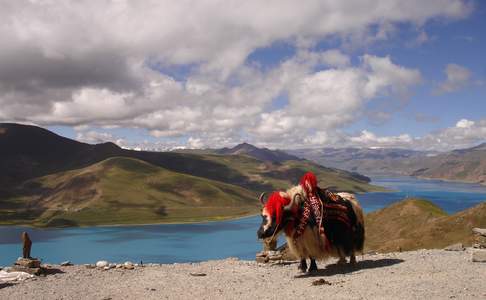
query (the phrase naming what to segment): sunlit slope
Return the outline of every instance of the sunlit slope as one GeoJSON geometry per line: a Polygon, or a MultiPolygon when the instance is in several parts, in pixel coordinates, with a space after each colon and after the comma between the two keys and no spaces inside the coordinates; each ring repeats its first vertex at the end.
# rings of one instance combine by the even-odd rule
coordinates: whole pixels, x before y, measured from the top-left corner
{"type": "Polygon", "coordinates": [[[174,172],[136,159],[120,157],[114,157],[82,169],[58,173],[29,181],[22,186],[26,192],[4,202],[0,211],[0,224],[29,223],[36,225],[66,226],[109,224],[138,224],[147,223],[210,220],[247,215],[258,211],[257,194],[241,187],[216,181],[174,172]]]}
{"type": "Polygon", "coordinates": [[[267,191],[274,189],[286,189],[297,183],[300,177],[308,171],[314,172],[318,178],[318,182],[321,187],[331,187],[339,191],[360,192],[383,191],[384,189],[380,187],[368,184],[369,179],[361,175],[341,170],[324,167],[310,161],[304,160],[290,160],[282,162],[277,162],[261,161],[251,157],[243,155],[204,155],[205,159],[214,161],[225,165],[230,169],[234,170],[248,178],[250,188],[252,183],[256,189],[267,191]]]}
{"type": "Polygon", "coordinates": [[[472,239],[472,227],[486,227],[486,201],[480,204],[471,208],[452,215],[449,215],[436,205],[429,201],[418,199],[407,199],[380,210],[370,213],[366,217],[366,243],[365,248],[369,250],[387,251],[408,250],[413,250],[425,248],[443,248],[454,243],[462,242],[466,245],[471,245],[472,239]]]}

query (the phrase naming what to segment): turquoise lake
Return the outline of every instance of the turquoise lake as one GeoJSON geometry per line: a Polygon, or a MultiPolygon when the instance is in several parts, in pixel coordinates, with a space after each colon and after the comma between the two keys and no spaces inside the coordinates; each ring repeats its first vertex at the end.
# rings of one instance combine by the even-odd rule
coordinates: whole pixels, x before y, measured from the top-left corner
{"type": "MultiPolygon", "coordinates": [[[[28,231],[33,241],[32,256],[41,258],[45,263],[58,263],[68,260],[74,263],[94,263],[101,259],[113,262],[123,262],[129,260],[133,262],[157,263],[192,262],[230,257],[237,257],[243,259],[254,259],[255,253],[261,250],[261,244],[256,237],[256,231],[261,221],[260,215],[231,221],[202,223],[198,224],[176,224],[133,226],[71,228],[55,229],[37,229],[19,226],[0,226],[0,266],[10,265],[21,253],[20,235],[22,231],[28,231]]],[[[424,180],[405,177],[397,178],[374,178],[372,183],[390,188],[394,192],[358,194],[358,199],[367,213],[408,197],[417,197],[429,199],[449,213],[453,213],[473,206],[486,200],[486,187],[480,185],[445,182],[437,180],[424,180]]]]}

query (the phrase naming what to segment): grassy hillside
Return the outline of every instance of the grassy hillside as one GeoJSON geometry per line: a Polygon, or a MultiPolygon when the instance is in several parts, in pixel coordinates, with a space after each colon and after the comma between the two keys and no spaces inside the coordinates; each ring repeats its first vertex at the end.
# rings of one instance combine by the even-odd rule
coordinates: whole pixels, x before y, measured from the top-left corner
{"type": "Polygon", "coordinates": [[[397,251],[398,247],[404,250],[412,250],[424,248],[443,248],[451,244],[461,242],[467,245],[471,245],[472,239],[472,234],[471,229],[474,227],[486,227],[486,202],[480,204],[464,211],[451,215],[447,215],[443,210],[429,201],[418,199],[407,199],[380,210],[370,213],[366,217],[366,243],[365,247],[367,250],[390,251],[397,251]]]}
{"type": "MultiPolygon", "coordinates": [[[[123,149],[111,143],[96,145],[82,143],[62,137],[39,127],[15,124],[0,124],[0,224],[32,224],[42,226],[141,223],[170,222],[185,222],[233,217],[257,212],[256,195],[261,192],[289,188],[307,171],[314,171],[318,177],[321,187],[332,186],[341,191],[361,192],[384,190],[368,184],[369,178],[357,174],[323,167],[305,160],[265,161],[245,155],[197,154],[183,153],[134,151],[123,149]]],[[[264,149],[265,156],[284,158],[282,153],[264,149]]],[[[249,145],[251,149],[259,153],[258,148],[249,145]]]]}
{"type": "Polygon", "coordinates": [[[254,183],[254,188],[263,187],[263,190],[280,189],[286,189],[291,185],[296,184],[300,177],[308,171],[314,172],[318,178],[319,185],[322,187],[332,187],[337,190],[341,191],[358,192],[385,191],[381,187],[369,185],[368,178],[357,174],[335,169],[324,167],[310,161],[304,160],[290,160],[278,163],[278,162],[261,161],[245,155],[204,155],[205,159],[222,163],[231,169],[236,171],[254,183]]]}
{"type": "Polygon", "coordinates": [[[39,226],[66,226],[107,224],[121,224],[216,220],[231,217],[247,215],[258,211],[257,195],[244,188],[216,181],[173,172],[136,159],[115,157],[85,168],[64,172],[42,177],[26,182],[20,189],[17,196],[2,202],[0,209],[0,224],[18,224],[29,223],[39,226]]]}
{"type": "Polygon", "coordinates": [[[204,158],[208,160],[220,160],[232,171],[248,179],[245,185],[255,184],[256,190],[236,185],[176,172],[136,159],[124,157],[111,158],[84,168],[57,173],[29,180],[20,185],[10,196],[0,201],[0,224],[31,224],[37,226],[69,226],[111,224],[130,224],[172,222],[187,222],[207,220],[215,220],[257,213],[260,209],[257,197],[260,188],[264,187],[268,191],[287,188],[307,170],[315,171],[324,187],[330,181],[341,190],[354,190],[359,191],[375,189],[366,183],[332,170],[314,164],[290,161],[283,164],[266,163],[244,156],[229,156],[211,155],[204,158]]]}

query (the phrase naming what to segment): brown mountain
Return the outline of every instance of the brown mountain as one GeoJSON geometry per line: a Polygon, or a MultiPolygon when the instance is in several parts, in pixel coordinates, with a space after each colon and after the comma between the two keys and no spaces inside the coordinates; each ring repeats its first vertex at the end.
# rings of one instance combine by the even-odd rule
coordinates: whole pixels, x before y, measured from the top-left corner
{"type": "Polygon", "coordinates": [[[368,175],[406,175],[411,176],[486,184],[486,142],[475,147],[442,153],[427,151],[418,151],[403,149],[369,149],[347,148],[333,148],[311,149],[289,150],[288,152],[294,155],[311,160],[324,165],[368,175]]]}
{"type": "Polygon", "coordinates": [[[216,150],[215,149],[215,153],[226,155],[244,155],[252,157],[262,161],[279,162],[287,161],[292,160],[301,160],[297,156],[291,155],[283,151],[279,150],[271,150],[267,148],[259,148],[250,144],[246,143],[242,143],[232,148],[224,148],[216,150]]]}
{"type": "Polygon", "coordinates": [[[456,150],[425,159],[421,160],[421,167],[417,169],[410,175],[420,177],[453,180],[477,183],[486,185],[486,143],[471,148],[456,150]]]}
{"type": "Polygon", "coordinates": [[[425,248],[443,248],[449,245],[460,242],[470,246],[472,242],[472,228],[477,227],[486,228],[486,201],[469,209],[450,215],[446,213],[440,208],[429,201],[417,199],[407,199],[380,210],[367,214],[365,219],[366,227],[366,249],[387,252],[397,251],[399,249],[404,250],[413,250],[425,248]]]}

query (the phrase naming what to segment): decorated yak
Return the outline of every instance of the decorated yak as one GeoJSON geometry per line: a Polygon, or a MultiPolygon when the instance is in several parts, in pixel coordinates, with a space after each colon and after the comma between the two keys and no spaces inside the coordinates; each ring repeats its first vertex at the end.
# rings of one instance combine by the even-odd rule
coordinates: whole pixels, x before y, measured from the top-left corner
{"type": "Polygon", "coordinates": [[[310,272],[317,271],[316,260],[324,260],[330,257],[339,257],[338,263],[346,263],[346,257],[350,257],[350,263],[354,264],[356,260],[355,253],[363,250],[364,241],[364,221],[362,209],[353,194],[347,193],[333,193],[326,189],[320,189],[315,184],[315,194],[320,200],[313,203],[305,184],[301,184],[286,191],[277,191],[272,193],[265,203],[264,198],[265,194],[261,195],[259,200],[263,203],[262,216],[262,223],[257,233],[258,237],[262,239],[269,238],[273,239],[283,232],[285,235],[291,252],[300,259],[299,269],[304,272],[310,272]],[[310,259],[310,266],[307,271],[306,259],[310,259]],[[313,210],[308,208],[314,204],[313,210]],[[319,211],[320,215],[314,213],[319,211]]]}

